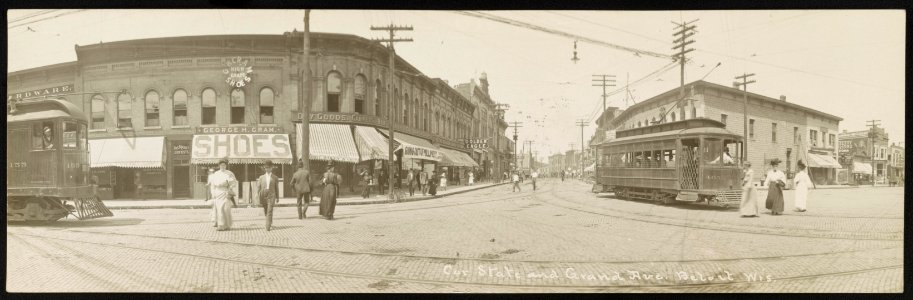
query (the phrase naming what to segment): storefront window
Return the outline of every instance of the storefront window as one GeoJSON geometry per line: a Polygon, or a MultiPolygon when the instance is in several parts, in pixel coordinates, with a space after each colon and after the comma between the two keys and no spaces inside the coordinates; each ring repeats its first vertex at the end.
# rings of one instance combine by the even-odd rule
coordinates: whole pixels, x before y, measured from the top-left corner
{"type": "Polygon", "coordinates": [[[92,129],[101,129],[105,128],[105,100],[103,96],[99,95],[94,95],[91,100],[91,107],[92,129]]]}
{"type": "Polygon", "coordinates": [[[204,89],[201,95],[202,100],[201,103],[201,119],[202,124],[207,125],[216,123],[216,94],[214,90],[210,88],[206,88],[208,89],[204,89]]]}
{"type": "Polygon", "coordinates": [[[237,88],[232,90],[230,94],[231,101],[231,124],[241,124],[245,123],[245,94],[243,90],[237,88]]]}
{"type": "Polygon", "coordinates": [[[118,107],[117,112],[118,128],[132,128],[132,96],[128,93],[123,93],[118,96],[117,101],[117,105],[118,107]]]}
{"type": "Polygon", "coordinates": [[[366,89],[366,78],[360,74],[355,77],[354,85],[355,95],[355,113],[361,114],[365,114],[366,89]]]}
{"type": "Polygon", "coordinates": [[[160,126],[159,113],[159,94],[155,91],[150,91],[146,93],[144,100],[145,104],[145,126],[160,126]]]}
{"type": "Polygon", "coordinates": [[[173,99],[173,126],[184,126],[188,125],[187,110],[187,93],[183,89],[179,89],[174,92],[173,99]]]}
{"type": "Polygon", "coordinates": [[[266,87],[266,88],[261,89],[259,97],[260,101],[260,123],[265,124],[274,124],[274,91],[270,88],[266,87]]]}
{"type": "Polygon", "coordinates": [[[327,76],[327,112],[340,112],[340,95],[342,91],[342,79],[341,75],[337,72],[330,72],[327,76]]]}

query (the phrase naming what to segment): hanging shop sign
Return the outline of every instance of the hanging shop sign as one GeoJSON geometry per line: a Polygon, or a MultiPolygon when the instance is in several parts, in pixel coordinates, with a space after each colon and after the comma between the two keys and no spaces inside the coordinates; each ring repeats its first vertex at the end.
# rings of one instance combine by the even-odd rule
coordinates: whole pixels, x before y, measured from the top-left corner
{"type": "Polygon", "coordinates": [[[266,160],[270,160],[275,163],[292,163],[292,153],[288,135],[283,133],[273,133],[277,130],[266,130],[256,127],[242,127],[208,128],[197,128],[197,132],[193,137],[193,143],[191,149],[191,161],[198,164],[203,163],[214,163],[223,158],[228,158],[231,163],[258,163],[266,160]]]}
{"type": "Polygon", "coordinates": [[[252,80],[249,76],[252,72],[252,66],[249,66],[249,60],[236,57],[225,61],[226,68],[222,70],[227,77],[225,81],[230,85],[234,87],[243,87],[252,80]]]}
{"type": "Polygon", "coordinates": [[[486,139],[465,139],[464,142],[466,148],[475,149],[488,149],[488,144],[487,146],[488,140],[486,139]]]}
{"type": "Polygon", "coordinates": [[[52,95],[66,93],[70,93],[74,91],[74,84],[69,84],[67,85],[57,86],[40,89],[31,90],[29,91],[11,94],[8,94],[8,101],[34,97],[52,95]]]}

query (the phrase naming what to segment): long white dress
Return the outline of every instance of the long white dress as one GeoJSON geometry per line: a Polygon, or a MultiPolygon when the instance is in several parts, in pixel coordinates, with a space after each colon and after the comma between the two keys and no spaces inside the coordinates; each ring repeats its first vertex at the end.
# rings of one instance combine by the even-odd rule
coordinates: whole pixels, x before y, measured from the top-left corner
{"type": "Polygon", "coordinates": [[[806,210],[807,198],[809,186],[811,182],[810,178],[805,170],[802,170],[797,173],[794,179],[795,181],[795,204],[796,209],[802,210],[806,210]]]}
{"type": "Polygon", "coordinates": [[[758,216],[759,213],[757,189],[753,186],[754,178],[754,171],[750,169],[745,172],[742,183],[742,187],[743,191],[742,196],[742,200],[740,204],[740,214],[743,216],[758,216]]]}
{"type": "Polygon", "coordinates": [[[231,208],[234,206],[229,197],[235,197],[235,192],[238,183],[235,176],[231,171],[225,170],[220,170],[209,176],[208,184],[210,185],[210,190],[212,195],[213,203],[212,213],[214,217],[214,222],[218,230],[226,230],[230,228],[232,224],[231,208]]]}
{"type": "Polygon", "coordinates": [[[468,183],[469,185],[473,185],[474,183],[474,175],[471,171],[468,176],[468,183]]]}

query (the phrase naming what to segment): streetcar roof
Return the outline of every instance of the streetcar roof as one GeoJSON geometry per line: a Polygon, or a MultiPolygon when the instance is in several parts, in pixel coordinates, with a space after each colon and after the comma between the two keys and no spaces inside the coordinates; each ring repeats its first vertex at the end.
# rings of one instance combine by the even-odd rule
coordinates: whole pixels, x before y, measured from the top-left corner
{"type": "Polygon", "coordinates": [[[56,99],[45,100],[15,103],[17,112],[15,114],[7,113],[7,122],[13,122],[35,120],[47,119],[63,117],[68,118],[73,118],[86,121],[86,117],[78,107],[70,102],[56,99]]]}
{"type": "Polygon", "coordinates": [[[646,140],[652,140],[676,138],[703,135],[708,135],[728,137],[739,139],[742,137],[723,128],[709,127],[700,127],[698,128],[691,128],[676,130],[630,136],[611,140],[602,143],[598,146],[608,146],[646,140]]]}

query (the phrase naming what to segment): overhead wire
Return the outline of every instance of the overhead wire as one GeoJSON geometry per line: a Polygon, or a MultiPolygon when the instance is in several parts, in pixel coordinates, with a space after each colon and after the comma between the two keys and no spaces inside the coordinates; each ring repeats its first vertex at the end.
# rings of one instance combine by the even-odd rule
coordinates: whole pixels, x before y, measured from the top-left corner
{"type": "Polygon", "coordinates": [[[88,10],[86,9],[78,9],[80,10],[69,11],[56,15],[36,20],[30,20],[29,22],[8,26],[8,30],[11,29],[27,25],[36,23],[38,22],[56,18],[67,15],[77,13],[88,10]]]}
{"type": "Polygon", "coordinates": [[[47,10],[41,11],[24,16],[14,20],[9,20],[8,23],[13,23],[18,22],[23,20],[41,15],[46,14],[57,11],[61,10],[59,9],[49,9],[51,10],[47,10]]]}

